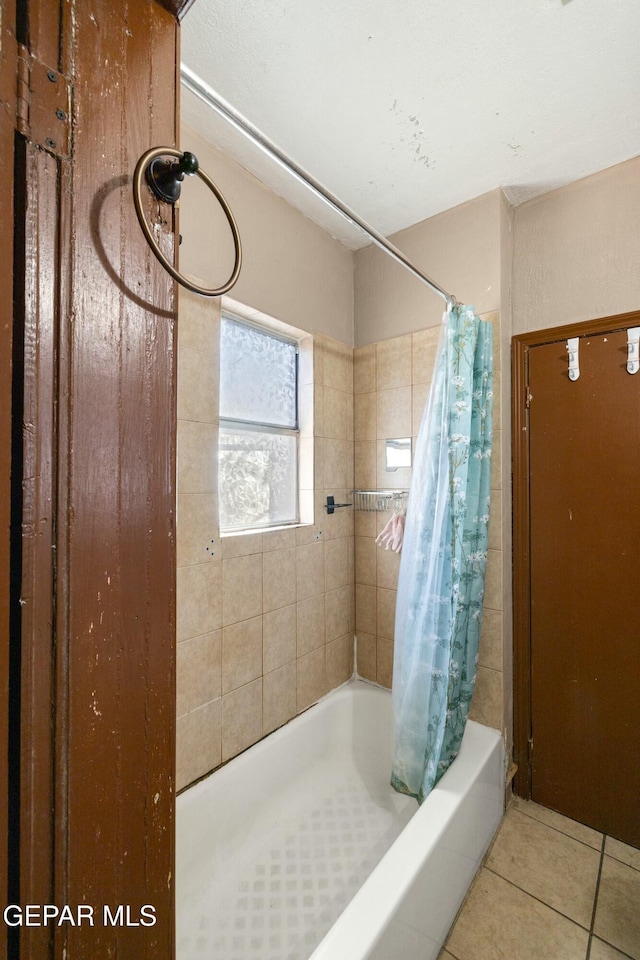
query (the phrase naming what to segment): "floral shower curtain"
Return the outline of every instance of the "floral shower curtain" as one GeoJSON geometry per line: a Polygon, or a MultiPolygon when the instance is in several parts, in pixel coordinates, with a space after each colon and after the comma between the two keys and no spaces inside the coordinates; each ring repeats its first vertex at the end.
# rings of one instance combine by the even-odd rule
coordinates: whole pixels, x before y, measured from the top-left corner
{"type": "Polygon", "coordinates": [[[444,315],[436,371],[417,440],[397,592],[393,685],[395,741],[391,783],[396,790],[416,797],[420,804],[456,756],[460,746],[474,688],[481,623],[487,553],[490,489],[493,379],[493,325],[478,319],[472,306],[453,306],[444,315]]]}

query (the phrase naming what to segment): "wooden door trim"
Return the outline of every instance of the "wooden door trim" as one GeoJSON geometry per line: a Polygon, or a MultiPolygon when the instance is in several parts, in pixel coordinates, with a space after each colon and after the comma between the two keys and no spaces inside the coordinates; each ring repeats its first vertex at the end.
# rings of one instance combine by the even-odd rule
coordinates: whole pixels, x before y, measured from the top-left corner
{"type": "MultiPolygon", "coordinates": [[[[0,300],[0,442],[3,452],[0,470],[0,769],[2,773],[2,787],[0,791],[0,835],[3,839],[0,849],[0,902],[9,903],[9,853],[7,840],[9,836],[12,808],[9,795],[10,655],[12,620],[16,590],[12,588],[12,551],[20,540],[15,531],[12,542],[12,515],[13,495],[16,491],[15,479],[12,486],[13,434],[12,414],[13,402],[13,352],[15,344],[13,336],[13,269],[14,247],[14,202],[13,191],[4,190],[0,196],[0,222],[3,226],[0,232],[0,286],[5,294],[0,300]]],[[[0,0],[0,105],[0,153],[4,175],[13,183],[14,173],[14,122],[17,51],[15,35],[15,4],[0,0]]],[[[0,960],[6,960],[8,927],[0,937],[0,960]]]]}
{"type": "Polygon", "coordinates": [[[517,770],[514,780],[514,790],[517,795],[529,799],[531,795],[531,766],[530,745],[532,726],[531,691],[531,656],[530,585],[531,571],[529,463],[528,361],[530,348],[567,339],[617,331],[640,325],[640,310],[627,313],[520,334],[512,337],[512,436],[513,514],[513,622],[514,748],[514,760],[517,770]]]}
{"type": "MultiPolygon", "coordinates": [[[[57,461],[57,331],[59,316],[57,295],[59,251],[58,228],[60,198],[58,160],[32,143],[21,141],[20,162],[26,219],[23,249],[15,251],[22,259],[20,275],[24,280],[23,304],[16,303],[16,315],[22,314],[24,381],[21,412],[15,411],[25,424],[23,444],[21,597],[20,732],[20,902],[51,902],[53,862],[49,814],[53,807],[54,759],[54,680],[56,648],[53,626],[55,614],[55,508],[57,461]]],[[[49,930],[36,927],[20,931],[21,957],[38,956],[49,942],[49,930]]]]}
{"type": "Polygon", "coordinates": [[[529,757],[529,742],[531,734],[531,681],[530,674],[531,652],[530,602],[529,471],[528,421],[527,395],[529,344],[519,337],[514,337],[512,343],[512,473],[513,525],[513,622],[514,644],[513,685],[514,761],[517,766],[513,790],[520,796],[531,798],[531,767],[529,757]]]}
{"type": "MultiPolygon", "coordinates": [[[[95,924],[11,928],[9,956],[43,960],[64,955],[170,960],[173,955],[175,680],[175,284],[157,264],[136,224],[128,179],[139,155],[156,142],[175,142],[179,27],[161,3],[131,0],[125,12],[101,0],[88,9],[78,0],[22,0],[23,74],[30,96],[27,119],[37,116],[40,65],[73,78],[73,156],[64,158],[28,125],[17,133],[16,255],[1,260],[15,269],[14,528],[13,734],[21,755],[13,763],[15,833],[19,838],[12,851],[11,903],[91,904],[96,910],[95,924]],[[133,923],[102,924],[102,906],[131,905],[133,923]],[[137,930],[136,915],[142,903],[154,905],[156,923],[137,930]],[[106,436],[110,445],[108,462],[101,444],[106,436]],[[107,467],[93,468],[100,455],[107,467]]],[[[174,226],[149,195],[147,214],[161,234],[168,255],[173,245],[174,226]]],[[[0,519],[6,514],[5,484],[10,475],[4,469],[0,477],[0,519]]],[[[0,675],[0,708],[4,708],[6,671],[0,675]]],[[[10,341],[10,325],[0,327],[0,345],[10,341]]],[[[11,352],[0,352],[3,371],[11,352]]],[[[0,827],[8,817],[0,803],[0,827]]],[[[0,960],[8,954],[0,942],[0,960]]]]}

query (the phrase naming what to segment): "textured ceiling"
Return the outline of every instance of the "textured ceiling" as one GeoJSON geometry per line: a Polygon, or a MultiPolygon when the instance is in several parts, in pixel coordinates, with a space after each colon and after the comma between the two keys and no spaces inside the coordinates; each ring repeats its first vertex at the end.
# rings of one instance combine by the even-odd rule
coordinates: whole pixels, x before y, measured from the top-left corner
{"type": "MultiPolygon", "coordinates": [[[[182,25],[182,61],[359,215],[387,235],[501,185],[513,204],[640,154],[640,3],[636,0],[372,0],[196,0],[182,25]]],[[[366,237],[317,200],[189,92],[182,91],[183,119],[336,237],[355,248],[368,242],[366,237]]]]}

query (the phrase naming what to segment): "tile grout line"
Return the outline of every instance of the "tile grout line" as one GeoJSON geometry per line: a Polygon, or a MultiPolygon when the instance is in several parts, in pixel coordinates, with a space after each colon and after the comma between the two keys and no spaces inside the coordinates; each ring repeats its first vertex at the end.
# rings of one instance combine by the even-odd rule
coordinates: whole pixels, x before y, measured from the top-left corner
{"type": "MultiPolygon", "coordinates": [[[[604,864],[605,857],[615,860],[623,865],[630,866],[623,861],[620,861],[606,853],[606,845],[607,835],[603,835],[603,839],[600,865],[597,879],[596,890],[590,933],[589,944],[589,948],[586,960],[589,960],[591,949],[591,945],[595,936],[594,930],[598,898],[599,896],[602,872],[604,864]]],[[[603,938],[597,938],[608,944],[617,951],[620,955],[628,960],[633,960],[633,958],[618,946],[610,943],[603,938]]]]}
{"type": "Polygon", "coordinates": [[[596,882],[593,907],[591,921],[589,931],[589,936],[587,952],[585,960],[590,960],[591,950],[593,942],[595,923],[599,892],[605,853],[606,835],[603,834],[598,872],[596,882]]]}
{"type": "MultiPolygon", "coordinates": [[[[598,848],[578,838],[554,825],[535,817],[529,813],[518,808],[519,807],[513,807],[514,812],[520,813],[533,821],[549,828],[562,835],[571,839],[592,850],[597,851],[598,848]]],[[[603,843],[606,836],[602,833],[603,843]]],[[[579,824],[579,821],[572,821],[579,824]]]]}
{"type": "Polygon", "coordinates": [[[605,856],[612,860],[637,872],[640,872],[640,866],[635,866],[627,860],[622,859],[618,856],[613,855],[615,854],[605,852],[605,856]]]}
{"type": "MultiPolygon", "coordinates": [[[[603,832],[600,848],[600,854],[591,919],[589,927],[585,926],[521,887],[516,883],[489,867],[487,862],[499,832],[498,828],[473,882],[477,880],[482,868],[503,880],[526,896],[541,904],[584,931],[588,934],[587,949],[585,960],[589,960],[595,935],[594,930],[601,879],[604,861],[607,836],[603,832]]],[[[514,807],[514,812],[520,812],[525,816],[569,838],[598,853],[598,848],[581,840],[562,830],[514,807]]],[[[471,891],[470,888],[452,925],[441,949],[447,950],[455,960],[459,959],[452,953],[448,944],[449,937],[459,917],[471,891]]],[[[621,956],[628,957],[627,953],[621,952],[621,956]]],[[[626,863],[621,860],[617,862],[626,863]]]]}
{"type": "MultiPolygon", "coordinates": [[[[556,826],[536,817],[532,814],[516,805],[513,805],[513,812],[520,813],[524,816],[552,829],[592,850],[598,850],[598,848],[556,826]]],[[[612,853],[605,853],[605,856],[633,869],[640,872],[640,866],[636,866],[623,858],[612,853]]],[[[595,828],[589,828],[600,834],[605,842],[608,835],[596,830],[595,828]]],[[[582,824],[578,821],[571,821],[580,826],[587,826],[586,824],[582,824]]],[[[637,848],[627,844],[632,850],[637,848]]],[[[614,840],[617,838],[609,837],[614,840]]],[[[622,840],[618,842],[624,843],[622,840]]],[[[565,816],[560,814],[558,816],[565,816]]]]}
{"type": "Polygon", "coordinates": [[[506,882],[525,895],[539,903],[589,934],[590,932],[589,928],[574,919],[555,907],[544,901],[535,895],[526,890],[513,881],[499,873],[494,869],[485,865],[485,869],[490,872],[495,876],[506,882]]]}

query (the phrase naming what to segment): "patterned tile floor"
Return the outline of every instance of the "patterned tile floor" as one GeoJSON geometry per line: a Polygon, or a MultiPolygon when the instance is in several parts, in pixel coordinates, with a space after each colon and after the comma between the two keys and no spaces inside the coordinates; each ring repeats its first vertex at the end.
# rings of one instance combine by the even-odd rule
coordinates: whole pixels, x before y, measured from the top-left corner
{"type": "Polygon", "coordinates": [[[440,956],[440,960],[630,960],[640,960],[640,851],[533,803],[516,798],[510,806],[484,864],[477,875],[440,956]]]}
{"type": "Polygon", "coordinates": [[[177,960],[306,960],[415,811],[415,802],[394,793],[390,788],[376,796],[357,775],[337,779],[329,767],[314,801],[303,817],[284,820],[273,828],[265,821],[262,842],[257,850],[253,844],[218,871],[218,877],[181,904],[177,920],[177,960]]]}

